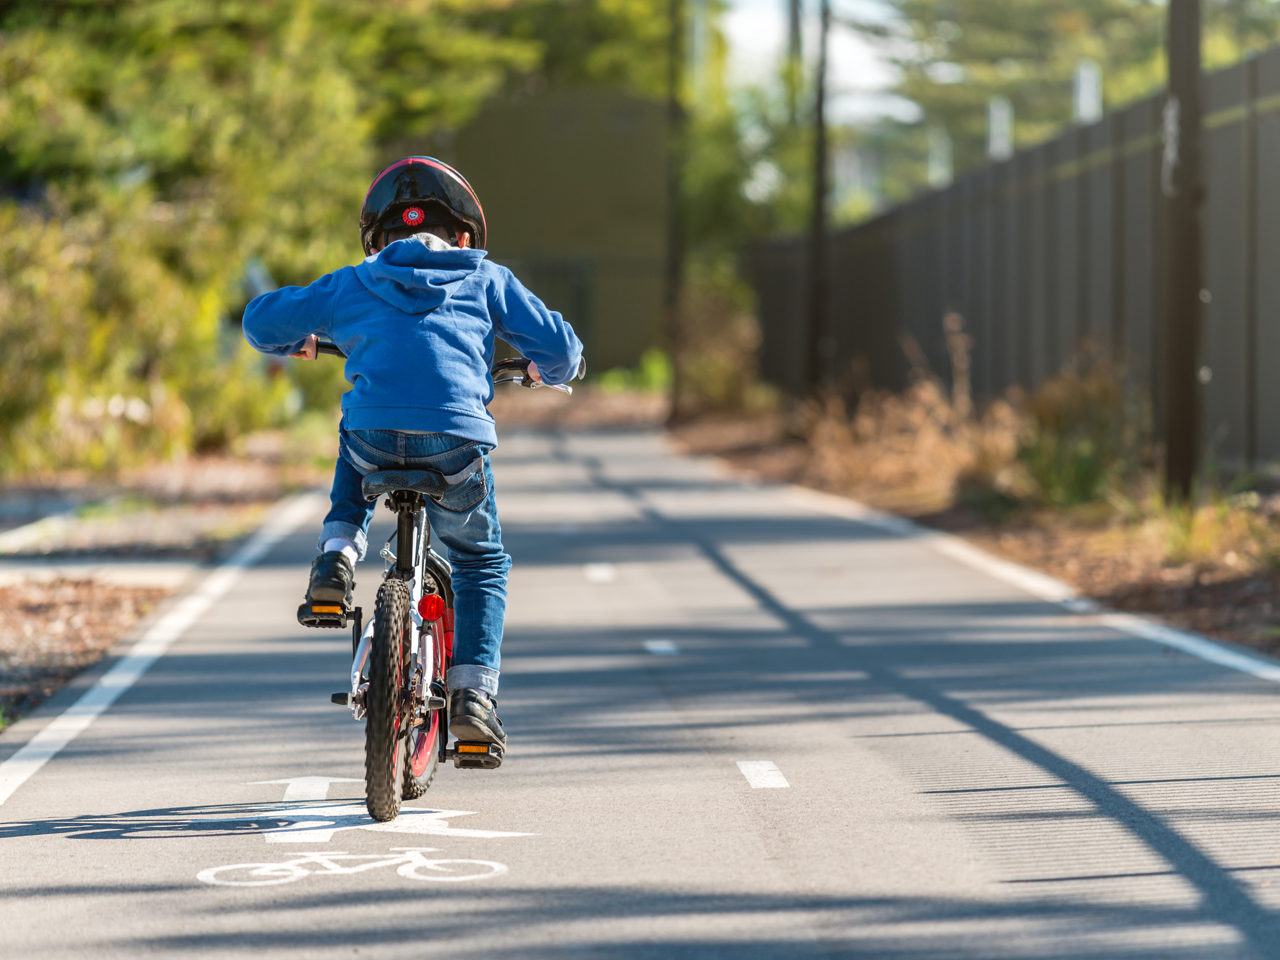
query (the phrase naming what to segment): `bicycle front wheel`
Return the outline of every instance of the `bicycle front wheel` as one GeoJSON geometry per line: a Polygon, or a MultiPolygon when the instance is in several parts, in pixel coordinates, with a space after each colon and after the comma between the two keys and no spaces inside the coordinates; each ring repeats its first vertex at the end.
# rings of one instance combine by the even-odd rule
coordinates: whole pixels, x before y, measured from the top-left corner
{"type": "Polygon", "coordinates": [[[400,580],[386,580],[379,589],[376,600],[375,625],[371,641],[368,665],[369,685],[365,696],[366,716],[366,805],[371,816],[378,821],[390,821],[399,815],[401,803],[401,783],[404,775],[406,744],[406,700],[402,695],[405,682],[405,666],[410,627],[410,596],[406,585],[400,580]]]}

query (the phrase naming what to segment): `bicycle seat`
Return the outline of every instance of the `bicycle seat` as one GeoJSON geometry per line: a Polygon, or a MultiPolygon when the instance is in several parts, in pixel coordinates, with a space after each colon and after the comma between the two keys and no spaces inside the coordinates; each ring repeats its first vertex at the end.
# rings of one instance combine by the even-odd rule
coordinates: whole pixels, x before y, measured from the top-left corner
{"type": "Polygon", "coordinates": [[[434,470],[391,469],[373,472],[363,477],[362,490],[364,498],[371,501],[383,494],[407,490],[419,492],[439,501],[450,487],[464,481],[483,466],[483,458],[478,457],[456,474],[446,475],[434,470]]]}

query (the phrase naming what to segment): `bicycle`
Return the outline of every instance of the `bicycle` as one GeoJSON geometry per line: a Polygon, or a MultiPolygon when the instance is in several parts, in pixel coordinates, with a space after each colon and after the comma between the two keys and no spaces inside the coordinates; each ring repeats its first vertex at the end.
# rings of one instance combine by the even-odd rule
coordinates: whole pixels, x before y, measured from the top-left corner
{"type": "MultiPolygon", "coordinates": [[[[365,719],[365,804],[373,820],[388,821],[399,815],[402,799],[420,798],[432,784],[440,762],[451,756],[457,769],[494,769],[501,765],[504,749],[496,743],[460,742],[448,747],[447,674],[453,650],[454,603],[449,562],[432,548],[424,499],[442,497],[448,481],[435,470],[386,469],[365,475],[361,489],[367,501],[386,496],[385,504],[396,516],[396,529],[379,552],[385,564],[372,618],[365,624],[362,609],[329,602],[302,603],[297,620],[312,627],[352,628],[353,657],[348,691],[331,694],[331,702],[349,707],[355,720],[365,719]]],[[[548,386],[572,395],[569,385],[546,385],[529,377],[527,358],[513,358],[497,362],[490,371],[494,384],[515,383],[528,388],[548,386]]],[[[346,358],[337,344],[319,340],[316,352],[346,358]]]]}
{"type": "Polygon", "coordinates": [[[206,869],[197,874],[197,879],[207,884],[237,887],[279,885],[299,881],[311,875],[348,875],[394,865],[400,876],[417,880],[435,882],[460,882],[497,876],[507,872],[507,865],[498,862],[467,859],[426,859],[423,854],[439,848],[412,848],[392,848],[392,855],[361,855],[341,853],[310,853],[277,863],[246,863],[206,869]],[[350,866],[342,866],[344,861],[363,861],[350,866]],[[311,864],[324,868],[317,870],[306,869],[311,864]]]}

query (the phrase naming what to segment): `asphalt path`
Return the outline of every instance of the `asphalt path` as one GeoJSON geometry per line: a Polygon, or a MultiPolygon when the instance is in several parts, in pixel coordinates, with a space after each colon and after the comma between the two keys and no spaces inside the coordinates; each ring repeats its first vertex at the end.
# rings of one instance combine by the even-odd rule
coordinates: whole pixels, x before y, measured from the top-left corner
{"type": "MultiPolygon", "coordinates": [[[[500,771],[441,770],[433,787],[392,824],[377,826],[362,812],[362,727],[327,700],[349,671],[349,636],[300,628],[292,618],[305,583],[319,511],[269,551],[98,718],[0,804],[0,957],[590,957],[1159,958],[1280,957],[1280,688],[1274,683],[1115,631],[1095,617],[1072,614],[910,538],[834,514],[803,492],[737,482],[708,463],[672,456],[656,434],[514,434],[504,437],[494,463],[506,540],[515,560],[499,703],[512,743],[500,771]]],[[[78,694],[0,736],[1,762],[78,694]]],[[[380,563],[358,567],[360,600],[371,609],[380,563]]],[[[391,515],[380,509],[375,536],[387,536],[391,515]]]]}

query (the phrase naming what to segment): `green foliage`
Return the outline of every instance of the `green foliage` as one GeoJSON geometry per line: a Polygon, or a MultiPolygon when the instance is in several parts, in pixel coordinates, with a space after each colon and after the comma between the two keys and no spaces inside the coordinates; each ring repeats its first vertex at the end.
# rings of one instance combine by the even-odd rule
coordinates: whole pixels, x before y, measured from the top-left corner
{"type": "MultiPolygon", "coordinates": [[[[968,168],[985,160],[987,101],[999,94],[1014,104],[1016,144],[1025,146],[1047,139],[1072,121],[1072,79],[1079,61],[1090,58],[1103,68],[1105,106],[1110,110],[1154,93],[1165,83],[1164,30],[1168,12],[1167,0],[881,0],[893,15],[866,20],[858,24],[866,34],[886,40],[886,52],[901,72],[896,92],[922,107],[925,125],[940,124],[952,138],[955,170],[968,168]]],[[[1269,0],[1205,0],[1203,57],[1207,70],[1225,66],[1280,39],[1280,6],[1269,0]]],[[[915,156],[916,189],[923,185],[924,137],[904,131],[900,145],[915,156]]]]}
{"type": "Polygon", "coordinates": [[[646,392],[663,392],[670,388],[673,373],[671,360],[667,354],[655,348],[650,348],[643,353],[636,368],[629,370],[622,368],[615,368],[607,371],[600,375],[597,382],[601,389],[607,392],[620,392],[631,390],[646,392]]]}
{"type": "Polygon", "coordinates": [[[500,34],[533,45],[541,55],[537,61],[511,79],[514,88],[535,93],[549,86],[568,87],[609,87],[660,100],[667,94],[668,0],[527,0],[495,7],[478,21],[500,34]]]}
{"type": "MultiPolygon", "coordinates": [[[[9,3],[0,17],[0,185],[24,200],[0,201],[0,330],[10,348],[1,360],[6,388],[0,402],[0,471],[69,465],[109,467],[134,457],[221,446],[239,432],[283,419],[296,392],[289,379],[249,349],[229,319],[244,301],[241,282],[245,264],[256,257],[284,282],[305,283],[359,255],[354,224],[362,193],[385,154],[404,140],[465,119],[512,69],[528,69],[537,61],[536,47],[474,26],[486,5],[420,0],[288,0],[257,5],[211,0],[118,0],[112,3],[28,2],[9,3]]],[[[308,400],[341,382],[337,363],[297,374],[308,400]]]]}

